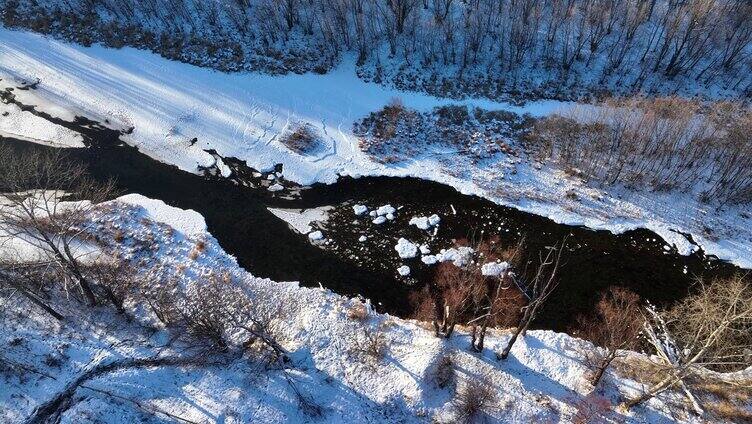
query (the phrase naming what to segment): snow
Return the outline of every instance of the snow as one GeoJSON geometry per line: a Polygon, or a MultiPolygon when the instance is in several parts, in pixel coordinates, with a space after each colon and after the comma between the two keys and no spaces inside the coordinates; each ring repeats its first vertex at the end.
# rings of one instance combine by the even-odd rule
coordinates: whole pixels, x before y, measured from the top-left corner
{"type": "Polygon", "coordinates": [[[400,258],[412,258],[416,256],[418,251],[417,245],[411,242],[404,238],[400,238],[394,248],[397,251],[400,258]]]}
{"type": "MultiPolygon", "coordinates": [[[[81,135],[69,129],[53,123],[29,113],[22,112],[17,105],[0,103],[0,136],[10,137],[52,146],[63,147],[84,147],[83,140],[81,135]]],[[[0,91],[6,87],[6,78],[0,72],[0,91]]]]}
{"type": "Polygon", "coordinates": [[[376,210],[377,215],[382,216],[393,214],[396,212],[396,209],[392,206],[388,204],[378,207],[376,210]]]}
{"type": "Polygon", "coordinates": [[[398,274],[401,276],[407,276],[409,275],[411,271],[409,266],[403,265],[397,268],[397,270],[398,274]]]}
{"type": "MultiPolygon", "coordinates": [[[[111,49],[96,45],[89,47],[74,46],[31,33],[0,28],[0,85],[20,80],[41,81],[37,90],[17,91],[20,100],[60,117],[86,116],[122,129],[135,128],[122,139],[151,156],[195,173],[198,166],[215,165],[215,159],[203,149],[215,149],[220,155],[240,158],[256,169],[269,169],[281,162],[287,179],[303,184],[334,182],[339,175],[413,176],[447,184],[466,194],[476,194],[495,202],[549,218],[557,222],[620,233],[637,228],[650,228],[685,255],[698,248],[674,230],[689,234],[708,253],[752,269],[752,224],[743,216],[744,206],[720,209],[700,203],[691,193],[638,192],[617,188],[601,191],[585,187],[556,170],[527,163],[515,164],[514,172],[497,161],[467,169],[447,169],[439,160],[441,152],[428,152],[404,164],[393,165],[374,162],[361,151],[351,130],[354,121],[384,106],[393,98],[399,98],[405,107],[425,111],[437,106],[459,103],[474,107],[543,116],[568,107],[573,103],[551,101],[533,102],[520,106],[480,99],[469,99],[458,102],[417,93],[406,93],[357,79],[353,60],[347,59],[330,73],[276,76],[253,74],[227,74],[172,61],[133,48],[111,49]],[[313,155],[295,155],[278,142],[278,138],[293,122],[307,122],[324,135],[326,147],[313,155]],[[574,191],[581,201],[566,200],[568,191],[574,191]],[[198,143],[188,143],[196,136],[198,143]]],[[[15,117],[21,128],[32,130],[27,137],[76,145],[66,131],[34,124],[29,116],[15,117]]],[[[2,130],[15,132],[6,121],[2,130]]]]}
{"type": "Polygon", "coordinates": [[[427,265],[431,265],[437,263],[438,261],[437,257],[434,255],[425,255],[421,257],[421,261],[425,264],[427,265]]]}
{"type": "Polygon", "coordinates": [[[410,225],[414,225],[420,229],[423,230],[427,230],[431,227],[428,223],[428,218],[423,216],[421,217],[414,217],[410,219],[409,224],[410,225]]]}
{"type": "Polygon", "coordinates": [[[375,224],[378,225],[382,224],[387,221],[386,217],[382,216],[377,216],[376,218],[371,221],[375,224]]]}
{"type": "Polygon", "coordinates": [[[324,238],[324,236],[322,232],[318,230],[316,231],[314,231],[308,234],[309,239],[314,242],[323,240],[324,238]]]}
{"type": "MultiPolygon", "coordinates": [[[[450,339],[436,338],[426,324],[371,312],[365,321],[352,320],[347,313],[360,302],[320,288],[302,288],[296,283],[281,283],[255,277],[238,266],[205,229],[201,231],[195,212],[179,210],[141,196],[129,196],[114,208],[105,208],[94,220],[99,226],[124,229],[127,239],[150,240],[160,247],[139,268],[155,287],[174,277],[183,291],[188,294],[212,272],[223,272],[261,303],[278,306],[279,319],[271,322],[278,340],[291,353],[287,371],[272,366],[252,354],[223,356],[213,351],[210,358],[223,360],[220,364],[205,363],[186,367],[168,366],[124,369],[89,380],[86,386],[120,395],[119,401],[91,390],[81,389],[60,422],[155,422],[153,415],[144,419],[137,407],[121,398],[132,399],[194,422],[322,422],[326,423],[361,422],[447,423],[460,421],[453,405],[453,390],[437,388],[431,379],[436,362],[445,355],[452,355],[459,390],[478,376],[485,376],[497,397],[483,418],[488,423],[575,422],[578,404],[593,395],[610,405],[609,422],[639,423],[644,422],[666,423],[678,420],[699,424],[703,419],[677,410],[683,394],[668,391],[626,414],[613,410],[621,397],[639,395],[642,386],[610,370],[595,394],[587,384],[583,352],[593,347],[586,341],[550,331],[531,330],[517,341],[507,362],[497,361],[494,356],[511,336],[507,330],[488,329],[483,353],[471,353],[469,329],[458,325],[450,339]],[[372,360],[354,354],[367,331],[379,331],[388,345],[384,358],[372,360]],[[288,379],[294,382],[296,389],[324,408],[324,415],[315,419],[302,413],[288,379]],[[188,258],[197,238],[207,241],[204,253],[196,260],[188,258]],[[178,236],[178,230],[192,233],[190,237],[178,236]],[[185,228],[185,219],[195,221],[185,228]]],[[[61,296],[57,308],[70,318],[62,326],[18,297],[0,307],[0,342],[4,361],[24,364],[51,377],[27,372],[4,371],[0,376],[0,422],[23,423],[36,407],[52,398],[86,370],[122,358],[184,355],[189,349],[165,330],[144,327],[140,313],[133,322],[105,307],[86,308],[61,296]]],[[[127,256],[138,244],[114,243],[111,256],[127,256]]],[[[645,360],[643,354],[627,353],[631,358],[645,360]]]]}
{"type": "Polygon", "coordinates": [[[442,249],[439,254],[435,254],[437,261],[442,262],[452,262],[455,266],[459,266],[459,267],[467,265],[471,259],[474,251],[472,248],[465,246],[461,246],[457,248],[442,249]]]}
{"type": "Polygon", "coordinates": [[[487,276],[498,276],[506,272],[510,267],[509,263],[505,262],[490,262],[482,265],[481,270],[482,275],[487,276]]]}
{"type": "Polygon", "coordinates": [[[302,234],[306,234],[312,231],[312,227],[309,225],[313,222],[323,222],[327,220],[329,211],[332,207],[324,206],[325,207],[313,208],[304,210],[292,209],[267,208],[271,213],[289,224],[291,228],[302,234]]]}
{"type": "Polygon", "coordinates": [[[428,230],[432,227],[438,225],[441,219],[438,215],[434,214],[428,217],[424,216],[419,216],[411,218],[409,222],[410,225],[414,225],[418,228],[422,230],[428,230]]]}
{"type": "Polygon", "coordinates": [[[419,248],[421,253],[424,255],[426,255],[430,253],[430,249],[426,244],[422,244],[419,248]]]}
{"type": "Polygon", "coordinates": [[[277,183],[275,183],[267,188],[267,190],[272,192],[276,192],[284,190],[284,188],[281,184],[277,183]]]}
{"type": "Polygon", "coordinates": [[[170,206],[161,200],[148,198],[139,194],[131,194],[119,197],[118,201],[121,203],[140,206],[144,209],[149,218],[157,222],[168,224],[173,228],[187,236],[192,236],[205,233],[207,229],[206,222],[201,214],[193,210],[185,210],[170,206]]]}
{"type": "Polygon", "coordinates": [[[359,205],[354,205],[353,208],[355,215],[362,215],[367,212],[368,208],[364,205],[361,205],[357,204],[359,205]]]}
{"type": "Polygon", "coordinates": [[[363,242],[367,241],[367,237],[363,235],[361,235],[358,240],[358,241],[362,243],[363,242]]]}

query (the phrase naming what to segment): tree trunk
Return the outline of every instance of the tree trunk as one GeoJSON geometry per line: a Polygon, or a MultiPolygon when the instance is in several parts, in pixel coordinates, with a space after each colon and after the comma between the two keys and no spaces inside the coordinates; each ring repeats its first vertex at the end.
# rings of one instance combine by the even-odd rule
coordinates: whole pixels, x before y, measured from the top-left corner
{"type": "Polygon", "coordinates": [[[594,389],[597,385],[602,378],[605,372],[615,357],[615,351],[610,351],[601,361],[596,371],[596,372],[591,380],[591,384],[594,389]]]}

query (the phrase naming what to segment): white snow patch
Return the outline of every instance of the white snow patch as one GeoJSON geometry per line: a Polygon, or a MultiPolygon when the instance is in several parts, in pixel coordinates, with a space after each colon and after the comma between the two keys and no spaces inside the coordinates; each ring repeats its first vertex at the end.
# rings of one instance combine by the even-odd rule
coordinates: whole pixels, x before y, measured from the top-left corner
{"type": "Polygon", "coordinates": [[[367,212],[368,208],[364,205],[362,205],[356,204],[358,205],[354,205],[353,208],[355,215],[361,215],[367,212]]]}
{"type": "Polygon", "coordinates": [[[206,232],[207,226],[203,216],[194,210],[185,210],[170,206],[160,200],[148,198],[139,194],[129,194],[116,199],[120,202],[128,204],[141,206],[146,210],[148,217],[157,222],[168,224],[185,235],[191,235],[200,234],[206,232]]]}
{"type": "Polygon", "coordinates": [[[404,238],[400,238],[394,248],[397,251],[400,258],[412,258],[416,256],[418,251],[417,245],[404,238]]]}
{"type": "Polygon", "coordinates": [[[390,214],[393,214],[397,211],[394,207],[389,204],[386,205],[382,206],[381,206],[376,209],[376,211],[377,215],[382,216],[390,214]]]}
{"type": "Polygon", "coordinates": [[[445,262],[450,261],[456,266],[464,266],[468,264],[471,259],[472,255],[474,251],[472,248],[465,246],[461,246],[457,248],[442,249],[439,254],[435,255],[439,262],[445,262]]]}
{"type": "Polygon", "coordinates": [[[377,216],[372,222],[377,225],[383,224],[387,219],[383,216],[377,216]]]}
{"type": "Polygon", "coordinates": [[[313,208],[305,210],[289,209],[267,208],[271,213],[289,224],[291,228],[302,234],[308,234],[313,228],[309,225],[313,222],[323,222],[327,220],[328,216],[328,211],[333,207],[327,206],[323,206],[325,207],[313,208]]]}
{"type": "Polygon", "coordinates": [[[421,257],[421,261],[425,264],[430,265],[437,263],[438,261],[437,257],[434,255],[425,255],[421,257]]]}
{"type": "Polygon", "coordinates": [[[397,272],[402,276],[407,276],[409,275],[411,271],[409,266],[405,265],[403,265],[397,268],[397,272]]]}
{"type": "Polygon", "coordinates": [[[284,190],[284,188],[281,184],[277,183],[275,183],[267,188],[267,190],[272,192],[276,192],[284,190]]]}
{"type": "Polygon", "coordinates": [[[506,272],[510,267],[509,263],[505,262],[490,262],[482,265],[481,270],[482,275],[487,276],[498,276],[506,272]]]}
{"type": "Polygon", "coordinates": [[[324,239],[324,235],[323,234],[319,229],[308,234],[308,236],[310,240],[315,242],[320,241],[324,239]]]}

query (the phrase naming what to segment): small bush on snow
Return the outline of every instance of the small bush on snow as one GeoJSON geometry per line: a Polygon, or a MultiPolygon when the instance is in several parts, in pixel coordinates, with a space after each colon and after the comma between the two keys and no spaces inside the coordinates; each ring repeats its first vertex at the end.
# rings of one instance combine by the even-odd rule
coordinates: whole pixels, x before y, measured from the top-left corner
{"type": "Polygon", "coordinates": [[[364,321],[368,317],[369,313],[368,309],[365,304],[359,301],[354,301],[354,304],[348,309],[347,314],[348,318],[357,321],[364,321]]]}
{"type": "Polygon", "coordinates": [[[387,338],[381,328],[377,328],[363,327],[359,336],[355,332],[350,344],[350,352],[354,354],[361,360],[365,362],[374,363],[379,361],[385,356],[387,349],[387,338]]]}
{"type": "Polygon", "coordinates": [[[314,129],[308,123],[297,126],[290,132],[282,136],[281,141],[286,147],[295,152],[301,154],[309,153],[316,149],[319,143],[319,139],[314,129]]]}
{"type": "Polygon", "coordinates": [[[496,396],[490,383],[484,379],[471,379],[466,381],[459,391],[453,402],[456,412],[456,421],[464,423],[474,423],[482,420],[494,406],[496,402],[496,396]]]}
{"type": "Polygon", "coordinates": [[[437,387],[441,389],[452,388],[456,385],[456,375],[454,366],[454,362],[451,356],[447,354],[445,354],[438,357],[431,366],[427,369],[427,379],[437,387]]]}

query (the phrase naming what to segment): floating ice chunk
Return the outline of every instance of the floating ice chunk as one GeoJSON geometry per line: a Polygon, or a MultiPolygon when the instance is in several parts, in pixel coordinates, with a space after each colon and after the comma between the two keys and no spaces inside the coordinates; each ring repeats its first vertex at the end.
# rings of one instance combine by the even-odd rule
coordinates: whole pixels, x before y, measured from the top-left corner
{"type": "Polygon", "coordinates": [[[268,191],[275,192],[283,190],[284,188],[281,184],[277,183],[274,184],[267,188],[268,191]]]}
{"type": "Polygon", "coordinates": [[[386,213],[386,218],[389,220],[394,220],[395,218],[394,214],[392,213],[388,213],[387,215],[386,213]]]}
{"type": "Polygon", "coordinates": [[[389,214],[393,214],[397,211],[396,210],[395,208],[388,204],[380,207],[376,209],[377,215],[381,216],[389,214]]]}
{"type": "Polygon", "coordinates": [[[418,247],[413,243],[404,238],[400,238],[394,248],[397,251],[400,258],[412,258],[416,256],[418,251],[418,247]]]}
{"type": "Polygon", "coordinates": [[[277,177],[273,174],[269,174],[267,177],[267,180],[273,180],[277,177]]]}
{"type": "Polygon", "coordinates": [[[359,237],[358,241],[361,242],[361,243],[366,241],[367,239],[367,237],[363,235],[359,237]]]}
{"type": "Polygon", "coordinates": [[[309,239],[312,241],[318,241],[323,240],[324,237],[322,232],[318,230],[316,231],[314,231],[308,234],[309,239]]]}
{"type": "Polygon", "coordinates": [[[369,215],[373,217],[374,217],[378,216],[377,212],[374,210],[370,212],[369,215]]]}
{"type": "Polygon", "coordinates": [[[407,276],[409,275],[411,270],[410,269],[408,266],[404,265],[403,265],[396,269],[400,276],[407,276]]]}
{"type": "Polygon", "coordinates": [[[471,247],[462,246],[458,248],[451,248],[447,250],[442,249],[441,253],[436,255],[438,261],[443,262],[451,261],[456,266],[464,266],[470,261],[473,251],[471,247]]]}
{"type": "Polygon", "coordinates": [[[421,260],[424,264],[431,265],[437,263],[438,261],[437,257],[434,255],[424,255],[426,256],[422,256],[421,260]]]}
{"type": "Polygon", "coordinates": [[[426,244],[422,244],[419,248],[421,253],[424,255],[426,255],[430,253],[430,249],[429,248],[426,244]]]}
{"type": "Polygon", "coordinates": [[[441,220],[439,216],[434,214],[429,217],[421,216],[411,218],[409,222],[410,225],[414,225],[422,230],[429,230],[432,226],[436,226],[441,220]]]}
{"type": "Polygon", "coordinates": [[[377,225],[381,224],[385,222],[386,222],[386,218],[383,216],[377,216],[372,222],[377,225]]]}
{"type": "Polygon", "coordinates": [[[505,262],[490,262],[482,265],[481,270],[482,275],[487,276],[498,276],[507,271],[510,267],[509,263],[505,262]]]}
{"type": "Polygon", "coordinates": [[[410,219],[409,223],[410,225],[414,225],[420,229],[423,230],[428,230],[430,227],[427,217],[422,216],[420,217],[414,217],[410,219]]]}
{"type": "Polygon", "coordinates": [[[367,212],[367,207],[364,205],[357,204],[353,206],[353,208],[355,215],[361,215],[367,212]]]}

